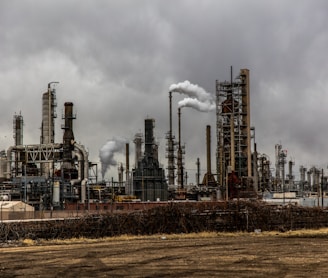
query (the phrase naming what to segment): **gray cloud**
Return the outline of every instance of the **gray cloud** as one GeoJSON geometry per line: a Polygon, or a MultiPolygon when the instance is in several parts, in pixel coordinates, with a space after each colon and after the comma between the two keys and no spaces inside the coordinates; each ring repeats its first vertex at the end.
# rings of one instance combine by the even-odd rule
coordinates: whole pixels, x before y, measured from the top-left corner
{"type": "MultiPolygon", "coordinates": [[[[72,101],[77,112],[77,119],[74,123],[75,138],[88,148],[91,160],[98,161],[98,151],[107,139],[117,136],[132,139],[136,132],[143,132],[145,117],[155,118],[155,134],[160,144],[160,161],[165,165],[165,134],[168,130],[168,93],[170,85],[186,80],[199,85],[208,92],[215,92],[215,80],[230,80],[230,64],[236,76],[240,68],[249,68],[251,76],[251,123],[255,126],[258,151],[269,155],[274,165],[274,145],[281,142],[297,163],[321,166],[327,165],[326,120],[328,116],[327,82],[328,64],[325,59],[328,42],[327,23],[328,2],[323,0],[311,1],[241,1],[214,1],[175,1],[173,5],[163,1],[152,0],[130,1],[26,1],[6,0],[0,2],[0,106],[0,148],[8,148],[12,143],[12,116],[21,111],[24,118],[24,143],[38,143],[41,123],[41,96],[50,81],[60,81],[57,87],[58,113],[56,134],[57,142],[61,140],[61,113],[64,101],[72,101]]],[[[186,143],[186,168],[190,170],[190,179],[194,181],[194,171],[197,157],[201,158],[202,168],[205,168],[205,131],[207,123],[212,125],[212,142],[215,141],[215,112],[201,113],[191,109],[182,109],[182,138],[186,143]]],[[[177,107],[183,96],[173,95],[174,130],[177,134],[177,107]]],[[[215,146],[212,155],[214,161],[215,146]]],[[[117,160],[125,161],[118,156],[117,160]]]]}

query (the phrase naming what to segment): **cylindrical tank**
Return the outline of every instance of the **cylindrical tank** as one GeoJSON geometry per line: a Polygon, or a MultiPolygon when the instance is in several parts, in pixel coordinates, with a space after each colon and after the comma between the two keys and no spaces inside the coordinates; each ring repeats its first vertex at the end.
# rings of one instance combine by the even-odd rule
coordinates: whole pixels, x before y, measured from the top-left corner
{"type": "Polygon", "coordinates": [[[59,206],[60,202],[60,182],[58,181],[54,181],[53,186],[53,205],[55,206],[59,206]]]}

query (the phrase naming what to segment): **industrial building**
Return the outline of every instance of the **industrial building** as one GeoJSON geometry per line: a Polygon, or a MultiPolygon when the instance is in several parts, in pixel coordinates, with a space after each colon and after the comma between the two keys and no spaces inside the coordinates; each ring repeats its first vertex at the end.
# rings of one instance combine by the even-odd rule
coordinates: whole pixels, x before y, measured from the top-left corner
{"type": "Polygon", "coordinates": [[[73,103],[69,102],[65,102],[65,113],[63,116],[64,124],[62,125],[63,133],[63,141],[59,143],[55,143],[55,130],[54,120],[56,117],[56,92],[54,84],[58,82],[51,82],[42,97],[42,117],[40,143],[32,145],[23,145],[23,119],[22,115],[14,115],[14,132],[15,144],[7,149],[6,154],[2,154],[1,163],[2,194],[13,200],[22,200],[38,209],[44,209],[63,208],[66,202],[85,202],[86,198],[86,185],[88,178],[89,167],[88,154],[85,148],[74,140],[73,125],[73,121],[76,117],[73,113],[73,103]]]}
{"type": "MultiPolygon", "coordinates": [[[[136,168],[132,170],[133,184],[133,191],[135,196],[139,199],[143,201],[160,201],[167,200],[168,192],[168,188],[165,176],[165,171],[160,165],[158,159],[158,150],[157,146],[154,141],[154,137],[153,132],[155,120],[153,119],[145,119],[145,149],[143,157],[137,156],[137,161],[136,168]]],[[[140,151],[140,145],[136,149],[139,155],[140,151]]]]}
{"type": "Polygon", "coordinates": [[[55,142],[56,96],[56,82],[50,82],[47,90],[42,96],[42,115],[40,143],[29,145],[23,145],[23,118],[22,114],[14,115],[13,126],[15,143],[5,151],[0,153],[0,174],[1,184],[0,200],[13,201],[20,200],[32,206],[37,210],[45,210],[75,208],[93,208],[95,203],[97,208],[101,208],[101,204],[114,201],[131,200],[149,201],[167,200],[167,184],[164,170],[158,161],[157,146],[153,137],[154,119],[145,119],[145,142],[144,155],[142,151],[143,135],[136,136],[136,162],[135,169],[129,170],[129,144],[126,144],[126,180],[123,182],[123,164],[119,168],[119,179],[112,182],[98,181],[97,175],[97,163],[89,162],[88,153],[83,145],[76,143],[74,135],[73,122],[76,118],[73,109],[73,102],[65,102],[62,127],[63,133],[62,142],[55,142]]]}
{"type": "Polygon", "coordinates": [[[61,142],[55,142],[56,94],[56,82],[49,82],[46,92],[42,93],[42,114],[40,142],[36,144],[24,145],[23,127],[24,123],[22,114],[15,114],[13,120],[13,130],[14,144],[5,151],[0,152],[0,201],[22,201],[38,210],[69,209],[99,209],[106,208],[108,203],[180,200],[215,201],[236,198],[258,198],[264,195],[268,196],[273,192],[295,192],[295,196],[314,195],[324,197],[327,186],[327,179],[321,171],[315,167],[308,168],[300,167],[301,181],[296,181],[293,171],[294,161],[288,161],[288,175],[285,174],[286,154],[280,143],[275,146],[276,150],[275,177],[273,175],[269,156],[256,152],[255,128],[251,127],[250,114],[250,74],[248,69],[241,69],[236,77],[233,77],[232,67],[230,81],[216,81],[216,93],[215,97],[216,113],[215,140],[216,150],[215,165],[212,170],[211,157],[211,126],[206,124],[206,146],[202,146],[206,154],[206,170],[201,178],[199,157],[196,163],[197,169],[196,184],[188,184],[185,168],[185,147],[181,143],[182,115],[180,107],[178,111],[178,140],[176,141],[172,126],[173,117],[172,108],[172,91],[169,92],[169,130],[166,136],[167,175],[158,158],[158,145],[154,139],[155,120],[150,118],[146,119],[144,133],[137,133],[133,141],[135,145],[135,166],[130,170],[129,153],[129,142],[125,146],[126,163],[125,168],[121,162],[118,167],[118,180],[99,181],[97,163],[89,161],[89,154],[84,146],[75,142],[73,122],[76,118],[73,102],[65,102],[62,123],[63,136],[61,142]]]}

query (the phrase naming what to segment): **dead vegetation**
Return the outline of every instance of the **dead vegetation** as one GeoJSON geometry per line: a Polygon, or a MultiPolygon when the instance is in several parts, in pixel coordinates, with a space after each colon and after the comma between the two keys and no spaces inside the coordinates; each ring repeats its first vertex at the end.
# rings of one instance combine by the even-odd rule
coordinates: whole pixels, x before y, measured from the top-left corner
{"type": "Polygon", "coordinates": [[[255,201],[232,201],[230,202],[213,202],[203,203],[199,202],[187,203],[168,203],[168,205],[140,211],[121,213],[113,213],[90,215],[79,218],[72,218],[61,220],[54,220],[4,223],[0,223],[0,241],[5,242],[9,240],[22,240],[26,239],[39,240],[82,238],[101,238],[128,235],[179,234],[185,234],[207,232],[234,232],[274,231],[287,232],[293,230],[328,228],[328,214],[326,210],[319,208],[303,208],[290,205],[284,206],[270,205],[255,201]]]}

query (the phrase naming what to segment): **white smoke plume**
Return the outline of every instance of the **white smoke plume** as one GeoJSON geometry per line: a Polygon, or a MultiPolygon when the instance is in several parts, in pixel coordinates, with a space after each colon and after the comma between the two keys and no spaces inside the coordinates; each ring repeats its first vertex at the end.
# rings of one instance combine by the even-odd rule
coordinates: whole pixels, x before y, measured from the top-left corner
{"type": "Polygon", "coordinates": [[[99,150],[99,156],[101,163],[101,167],[102,177],[103,179],[108,169],[112,166],[116,166],[117,162],[114,158],[114,154],[118,152],[122,152],[127,141],[121,138],[114,138],[112,139],[107,141],[105,145],[99,150]]]}
{"type": "Polygon", "coordinates": [[[202,88],[197,85],[193,84],[191,84],[187,79],[186,81],[178,83],[179,84],[173,84],[168,88],[172,92],[178,92],[178,93],[187,95],[188,97],[179,102],[179,107],[191,107],[199,111],[203,112],[207,112],[215,109],[215,101],[213,95],[207,92],[202,88]]]}
{"type": "Polygon", "coordinates": [[[214,102],[207,101],[203,102],[201,102],[197,99],[191,98],[184,98],[184,99],[178,102],[178,106],[181,107],[191,107],[201,112],[205,112],[212,111],[216,109],[216,106],[214,102]]]}

